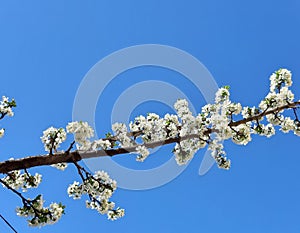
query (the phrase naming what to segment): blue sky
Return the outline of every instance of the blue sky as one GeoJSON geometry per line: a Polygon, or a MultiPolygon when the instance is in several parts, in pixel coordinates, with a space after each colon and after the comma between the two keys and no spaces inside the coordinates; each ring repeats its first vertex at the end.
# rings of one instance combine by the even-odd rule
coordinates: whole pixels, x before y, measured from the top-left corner
{"type": "MultiPolygon", "coordinates": [[[[269,74],[281,67],[289,68],[294,74],[293,92],[299,100],[300,70],[299,54],[300,50],[299,15],[300,3],[295,0],[278,1],[274,0],[244,2],[235,0],[189,1],[170,0],[162,1],[54,1],[45,3],[40,1],[0,1],[0,66],[1,94],[16,98],[18,106],[14,118],[1,120],[1,127],[6,127],[6,136],[0,140],[0,151],[1,161],[10,158],[44,153],[40,138],[43,130],[52,125],[57,127],[64,126],[72,119],[72,109],[77,90],[83,78],[93,65],[106,56],[120,49],[139,44],[161,44],[176,47],[193,55],[206,66],[220,86],[231,85],[232,100],[251,106],[255,105],[267,94],[269,74]]],[[[28,195],[43,192],[48,205],[51,201],[61,201],[67,205],[66,214],[57,224],[39,229],[28,228],[25,220],[16,216],[14,209],[21,201],[7,190],[1,190],[0,211],[15,227],[20,232],[118,232],[252,232],[300,232],[298,221],[300,215],[299,156],[298,144],[300,139],[292,134],[284,135],[280,133],[270,139],[254,137],[252,142],[245,147],[226,143],[226,150],[232,161],[232,170],[224,171],[215,167],[204,176],[199,176],[198,172],[205,150],[199,152],[184,172],[173,181],[159,188],[142,191],[118,189],[112,199],[126,210],[126,217],[113,223],[85,207],[84,201],[74,201],[67,196],[66,188],[74,179],[78,180],[75,169],[71,167],[62,173],[50,167],[31,169],[42,173],[44,180],[39,190],[30,191],[28,195]]],[[[206,102],[185,78],[171,71],[155,67],[145,67],[131,70],[120,75],[103,94],[102,105],[97,106],[97,133],[102,136],[110,127],[109,109],[120,93],[134,83],[145,80],[160,80],[171,83],[189,95],[194,105],[199,109],[206,102]]],[[[172,146],[158,152],[143,164],[137,164],[132,156],[125,155],[114,159],[125,166],[138,169],[154,167],[170,158],[172,146]]],[[[155,111],[160,114],[174,111],[167,106],[152,102],[137,107],[131,115],[155,111]]],[[[0,232],[11,232],[4,223],[0,221],[0,232]]]]}

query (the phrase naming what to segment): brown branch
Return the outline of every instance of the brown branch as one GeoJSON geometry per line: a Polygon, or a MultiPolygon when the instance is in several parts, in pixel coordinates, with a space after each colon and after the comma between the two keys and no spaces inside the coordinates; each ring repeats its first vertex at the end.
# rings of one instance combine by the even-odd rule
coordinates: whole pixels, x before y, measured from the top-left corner
{"type": "MultiPolygon", "coordinates": [[[[136,151],[136,146],[131,147],[106,150],[102,150],[82,152],[75,151],[67,153],[65,152],[60,153],[56,153],[53,155],[42,155],[32,156],[20,159],[12,160],[5,161],[0,163],[0,173],[7,173],[14,170],[26,169],[29,168],[46,165],[51,165],[59,163],[72,163],[77,162],[83,159],[87,159],[92,158],[106,156],[114,156],[120,154],[124,154],[134,152],[136,151]]],[[[164,141],[160,141],[149,143],[145,143],[145,146],[149,148],[154,148],[162,145],[169,144],[176,142],[179,142],[186,139],[199,137],[198,135],[194,134],[179,138],[171,138],[164,141]]]]}
{"type": "Polygon", "coordinates": [[[297,105],[300,105],[300,101],[296,101],[298,102],[289,103],[285,105],[265,111],[261,113],[256,115],[239,121],[233,122],[230,123],[229,126],[236,126],[250,122],[254,120],[257,120],[267,115],[272,114],[278,112],[282,111],[280,110],[288,109],[292,108],[293,109],[297,107],[297,105]]]}
{"type": "MultiPolygon", "coordinates": [[[[92,158],[106,156],[113,156],[121,154],[125,154],[133,152],[136,152],[136,146],[132,146],[132,147],[103,150],[91,151],[83,152],[75,151],[71,152],[67,150],[66,152],[55,153],[54,155],[43,155],[31,156],[19,159],[5,161],[0,163],[0,173],[7,173],[16,170],[25,169],[40,166],[47,165],[51,165],[59,163],[72,163],[77,162],[83,159],[87,159],[92,158]]],[[[295,108],[300,105],[300,101],[296,101],[298,102],[289,103],[280,107],[268,110],[254,116],[234,122],[230,122],[229,125],[230,127],[234,127],[251,121],[260,119],[260,118],[270,114],[281,111],[281,110],[295,108]]],[[[199,140],[199,135],[195,134],[191,134],[183,137],[170,138],[163,141],[152,142],[143,144],[148,148],[153,148],[164,145],[174,143],[178,143],[181,141],[189,139],[198,138],[199,140]]],[[[204,135],[208,136],[214,131],[208,128],[204,135]]],[[[142,132],[131,132],[130,135],[140,135],[142,132]]]]}

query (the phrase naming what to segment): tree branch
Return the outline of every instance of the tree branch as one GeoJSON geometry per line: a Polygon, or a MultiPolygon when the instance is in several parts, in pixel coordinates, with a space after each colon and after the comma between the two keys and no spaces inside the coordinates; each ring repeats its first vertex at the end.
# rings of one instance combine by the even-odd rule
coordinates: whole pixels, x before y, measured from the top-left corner
{"type": "MultiPolygon", "coordinates": [[[[92,158],[106,156],[114,156],[120,154],[125,154],[133,152],[136,152],[136,145],[131,147],[105,150],[90,151],[84,152],[80,151],[75,151],[71,152],[69,148],[66,152],[62,152],[56,153],[52,155],[43,155],[31,156],[19,159],[5,161],[0,163],[0,173],[4,174],[16,170],[25,169],[40,166],[57,164],[58,163],[72,163],[77,162],[83,159],[87,159],[92,158]]],[[[289,103],[285,105],[269,110],[248,118],[233,122],[228,123],[230,127],[235,127],[239,125],[244,124],[248,122],[255,121],[267,115],[275,113],[285,109],[293,109],[300,105],[300,101],[296,101],[298,102],[289,103]]],[[[178,143],[188,139],[199,138],[199,135],[195,134],[191,134],[183,137],[170,138],[163,141],[160,141],[148,143],[143,144],[148,148],[153,148],[164,145],[174,143],[178,143]]],[[[210,135],[213,131],[212,129],[208,128],[205,133],[205,135],[210,135]]],[[[141,134],[141,132],[130,132],[129,135],[136,136],[141,134]]],[[[114,136],[110,139],[114,140],[114,136]]]]}

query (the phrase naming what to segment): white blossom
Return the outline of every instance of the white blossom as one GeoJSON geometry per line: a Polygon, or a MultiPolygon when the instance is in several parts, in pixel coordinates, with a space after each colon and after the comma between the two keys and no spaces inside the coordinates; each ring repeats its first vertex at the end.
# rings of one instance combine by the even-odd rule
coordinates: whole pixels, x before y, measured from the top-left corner
{"type": "Polygon", "coordinates": [[[109,220],[112,220],[113,221],[118,219],[119,218],[123,217],[125,213],[124,209],[117,208],[116,210],[112,210],[108,211],[107,215],[109,220]]]}
{"type": "Polygon", "coordinates": [[[291,90],[287,89],[289,88],[285,86],[280,89],[280,93],[278,93],[278,98],[280,99],[280,103],[283,105],[287,103],[289,103],[293,102],[294,98],[294,95],[291,90]]]}
{"type": "Polygon", "coordinates": [[[141,116],[136,117],[133,122],[130,122],[129,126],[131,131],[135,132],[136,131],[144,130],[146,129],[145,125],[146,126],[147,121],[145,117],[141,115],[141,116]]]}
{"type": "Polygon", "coordinates": [[[226,106],[227,114],[228,115],[230,113],[237,115],[240,114],[240,113],[242,109],[242,107],[240,103],[231,103],[226,106]]]}
{"type": "Polygon", "coordinates": [[[289,117],[285,117],[280,124],[281,128],[280,129],[283,133],[287,133],[291,130],[293,130],[295,126],[294,121],[295,120],[293,120],[289,117]]]}
{"type": "Polygon", "coordinates": [[[115,123],[112,125],[112,129],[116,134],[123,133],[127,133],[127,128],[125,124],[123,123],[115,123]]]}
{"type": "Polygon", "coordinates": [[[115,123],[112,125],[112,129],[115,133],[115,136],[118,140],[120,144],[120,146],[125,147],[129,147],[134,145],[135,144],[131,138],[127,135],[128,133],[128,131],[126,125],[123,123],[115,123]]]}
{"type": "Polygon", "coordinates": [[[60,144],[66,140],[66,133],[64,129],[62,128],[56,129],[58,128],[51,127],[44,131],[43,130],[43,135],[41,138],[41,139],[44,144],[45,150],[49,152],[50,152],[52,149],[56,151],[58,147],[59,149],[60,144]]]}
{"type": "MultiPolygon", "coordinates": [[[[179,132],[178,131],[178,127],[180,124],[177,115],[166,114],[164,117],[164,121],[163,123],[167,130],[167,135],[169,138],[173,138],[177,136],[179,132]]],[[[161,128],[163,128],[162,126],[161,128]]]]}
{"type": "Polygon", "coordinates": [[[262,125],[262,135],[267,136],[265,137],[270,137],[274,135],[275,133],[275,129],[273,125],[269,123],[270,124],[264,125],[262,125]]]}
{"type": "MultiPolygon", "coordinates": [[[[244,119],[255,116],[259,114],[260,114],[260,110],[258,108],[254,107],[251,108],[247,106],[248,107],[243,107],[243,108],[241,112],[242,115],[244,119]]],[[[263,106],[261,107],[265,109],[267,107],[263,107],[263,106]]],[[[259,119],[262,120],[262,118],[259,119]]]]}
{"type": "MultiPolygon", "coordinates": [[[[22,191],[25,192],[30,188],[37,188],[41,182],[42,181],[42,177],[41,174],[35,173],[35,175],[31,175],[29,172],[23,173],[22,174],[20,170],[16,170],[8,173],[8,175],[1,179],[6,183],[12,188],[17,190],[21,188],[22,188],[22,191]]],[[[7,187],[5,186],[3,185],[3,187],[7,187]]]]}
{"type": "Polygon", "coordinates": [[[74,134],[74,138],[76,142],[78,144],[77,146],[79,150],[88,150],[90,149],[92,144],[88,139],[94,136],[94,131],[90,125],[86,122],[78,121],[80,122],[77,121],[68,123],[66,128],[68,133],[70,133],[74,134]]]}
{"type": "Polygon", "coordinates": [[[137,150],[138,155],[136,159],[137,161],[142,162],[147,158],[150,153],[148,149],[144,146],[142,145],[140,145],[136,147],[136,152],[137,150]]]}
{"type": "Polygon", "coordinates": [[[217,136],[216,139],[212,140],[209,144],[208,149],[212,151],[211,154],[214,159],[216,162],[219,168],[226,169],[226,170],[230,169],[231,163],[231,162],[228,158],[227,160],[226,154],[223,148],[224,148],[223,145],[218,138],[217,136]]]}
{"type": "Polygon", "coordinates": [[[83,194],[84,188],[83,190],[83,186],[76,181],[74,181],[74,183],[70,185],[69,186],[67,190],[69,197],[72,197],[74,199],[80,199],[82,194],[83,194]]]}
{"type": "Polygon", "coordinates": [[[124,213],[124,210],[119,208],[114,209],[115,203],[108,200],[116,189],[117,185],[115,180],[111,179],[107,173],[103,171],[97,171],[94,175],[86,178],[82,184],[76,181],[68,187],[67,191],[70,197],[74,199],[80,199],[83,194],[87,194],[91,200],[86,201],[86,207],[97,210],[101,214],[107,214],[109,218],[113,217],[112,212],[116,213],[116,216],[122,217],[124,213]],[[118,213],[119,211],[123,212],[122,216],[122,213],[118,213]]]}
{"type": "Polygon", "coordinates": [[[191,139],[187,139],[189,140],[184,140],[179,143],[176,143],[175,148],[174,146],[173,152],[175,155],[175,159],[178,165],[182,165],[186,164],[191,160],[198,149],[205,145],[205,142],[204,144],[199,140],[191,139]]]}
{"type": "Polygon", "coordinates": [[[237,144],[244,145],[248,144],[251,140],[251,133],[249,125],[245,124],[242,124],[235,127],[233,127],[233,132],[232,141],[237,144]]]}
{"type": "Polygon", "coordinates": [[[288,87],[292,85],[292,75],[290,71],[286,69],[280,69],[274,73],[270,76],[270,91],[275,93],[276,89],[280,89],[284,84],[287,88],[288,87]]]}
{"type": "Polygon", "coordinates": [[[187,117],[192,115],[192,114],[188,106],[188,104],[187,100],[183,99],[180,99],[175,102],[174,107],[176,111],[178,116],[183,120],[185,120],[187,117]]]}
{"type": "Polygon", "coordinates": [[[229,92],[229,87],[227,86],[225,87],[223,87],[219,88],[215,95],[215,103],[219,103],[223,102],[227,100],[229,100],[230,93],[229,92]]]}
{"type": "Polygon", "coordinates": [[[12,112],[12,107],[16,107],[16,104],[13,98],[10,102],[9,99],[9,98],[5,96],[2,96],[2,100],[0,102],[0,113],[4,115],[6,115],[6,114],[11,117],[14,115],[13,110],[12,112]]]}
{"type": "Polygon", "coordinates": [[[100,148],[101,149],[105,150],[111,147],[111,142],[108,140],[99,139],[94,141],[93,140],[92,146],[92,150],[95,150],[100,148]]]}
{"type": "Polygon", "coordinates": [[[299,120],[295,120],[294,123],[294,134],[298,136],[300,136],[300,121],[299,120]]]}
{"type": "Polygon", "coordinates": [[[275,125],[280,125],[284,120],[284,116],[279,113],[275,114],[268,114],[266,117],[269,123],[272,123],[270,124],[277,126],[275,125]]]}
{"type": "Polygon", "coordinates": [[[44,201],[41,195],[39,195],[33,200],[29,200],[27,204],[22,207],[17,207],[16,210],[17,215],[20,216],[30,218],[28,221],[29,226],[35,227],[39,226],[39,227],[47,225],[56,223],[62,216],[64,213],[65,206],[64,206],[60,203],[51,203],[49,207],[44,207],[44,201]]]}

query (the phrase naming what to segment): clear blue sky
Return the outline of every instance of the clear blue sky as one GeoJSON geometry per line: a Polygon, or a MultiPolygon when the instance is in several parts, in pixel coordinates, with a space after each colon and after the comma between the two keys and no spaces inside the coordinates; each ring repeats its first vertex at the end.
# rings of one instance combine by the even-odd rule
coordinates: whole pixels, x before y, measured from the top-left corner
{"type": "MultiPolygon", "coordinates": [[[[14,117],[0,122],[6,129],[6,135],[0,142],[0,161],[10,158],[44,153],[39,137],[44,129],[52,125],[57,127],[64,126],[72,119],[72,108],[77,89],[86,72],[98,61],[113,52],[132,45],[154,43],[173,46],[186,51],[194,56],[208,68],[220,86],[231,85],[232,99],[246,105],[255,106],[268,91],[268,77],[275,70],[283,66],[293,71],[294,78],[293,90],[299,100],[300,94],[300,64],[299,60],[300,48],[300,2],[296,0],[239,1],[235,0],[187,1],[172,0],[132,1],[62,1],[54,0],[46,3],[41,1],[0,1],[0,66],[1,94],[16,98],[18,106],[14,117]]],[[[199,152],[185,171],[173,181],[161,187],[146,191],[134,191],[119,189],[113,197],[114,201],[126,209],[126,217],[113,223],[85,207],[84,201],[74,201],[67,196],[66,188],[74,179],[78,180],[75,169],[71,167],[63,173],[51,168],[32,169],[42,173],[44,180],[38,192],[42,192],[47,202],[60,201],[67,205],[66,214],[57,224],[39,229],[28,228],[25,220],[16,216],[14,208],[22,202],[7,190],[1,190],[0,211],[15,227],[20,232],[131,232],[242,232],[246,233],[267,232],[278,233],[284,232],[295,233],[300,232],[299,219],[300,215],[299,156],[299,138],[292,134],[284,135],[280,133],[270,139],[255,137],[246,148],[226,142],[226,150],[232,160],[232,170],[226,171],[214,168],[204,176],[198,176],[198,170],[205,150],[199,152]]],[[[107,92],[103,106],[97,106],[97,116],[103,113],[124,88],[137,81],[152,79],[169,81],[186,91],[186,80],[173,72],[149,67],[144,67],[123,74],[119,77],[119,85],[107,92]]],[[[157,110],[161,114],[169,109],[151,103],[136,109],[136,114],[157,110]]],[[[191,88],[189,94],[198,110],[206,102],[191,88]]],[[[104,117],[97,123],[97,133],[103,136],[102,128],[108,130],[110,123],[108,117],[104,117]]],[[[136,166],[133,157],[124,155],[119,162],[129,166],[136,166]]],[[[171,157],[171,147],[157,155],[162,162],[171,157]]],[[[0,220],[0,233],[12,231],[0,220]]],[[[141,166],[150,167],[157,162],[154,157],[141,166]]],[[[27,195],[38,193],[34,190],[27,195]]]]}

